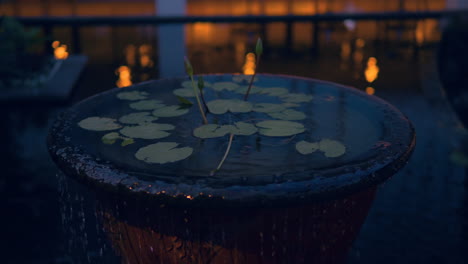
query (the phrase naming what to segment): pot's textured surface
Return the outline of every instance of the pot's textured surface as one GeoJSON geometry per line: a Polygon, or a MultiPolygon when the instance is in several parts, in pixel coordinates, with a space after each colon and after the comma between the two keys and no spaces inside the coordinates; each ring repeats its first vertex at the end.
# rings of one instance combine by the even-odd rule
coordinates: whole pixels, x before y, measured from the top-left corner
{"type": "MultiPolygon", "coordinates": [[[[249,98],[250,109],[239,107],[230,101],[223,101],[220,105],[227,105],[224,114],[207,113],[210,124],[238,126],[240,121],[256,129],[248,135],[236,135],[227,159],[216,175],[209,173],[217,166],[228,144],[228,135],[221,134],[213,138],[200,139],[192,132],[203,123],[196,104],[173,118],[157,109],[162,105],[177,105],[179,101],[173,91],[177,89],[188,92],[186,79],[169,79],[149,82],[123,89],[116,89],[90,98],[76,105],[63,114],[52,128],[48,141],[50,153],[61,169],[74,177],[116,190],[120,187],[133,193],[151,194],[160,199],[175,200],[179,203],[208,204],[212,201],[222,201],[247,205],[256,205],[272,202],[276,204],[336,197],[365,189],[383,181],[404,165],[415,145],[415,135],[411,124],[398,110],[378,98],[369,96],[354,89],[331,83],[295,77],[271,75],[259,75],[249,98]],[[141,150],[153,144],[169,142],[189,155],[184,159],[159,164],[150,160],[165,158],[172,153],[148,155],[145,160],[138,157],[141,150]],[[148,115],[136,122],[154,123],[165,131],[157,130],[132,137],[138,124],[129,124],[122,116],[145,111],[148,115]],[[279,120],[300,127],[284,133],[284,122],[279,127],[263,128],[261,123],[267,120],[279,120]],[[301,142],[323,148],[310,153],[300,153],[296,147],[301,142]],[[94,131],[86,130],[97,120],[102,123],[94,131]],[[337,144],[328,144],[329,149],[323,149],[324,142],[333,142],[337,144]],[[278,132],[283,136],[270,136],[278,132]]],[[[248,80],[234,75],[204,75],[206,86],[203,93],[209,107],[214,100],[241,99],[248,80]]]]}

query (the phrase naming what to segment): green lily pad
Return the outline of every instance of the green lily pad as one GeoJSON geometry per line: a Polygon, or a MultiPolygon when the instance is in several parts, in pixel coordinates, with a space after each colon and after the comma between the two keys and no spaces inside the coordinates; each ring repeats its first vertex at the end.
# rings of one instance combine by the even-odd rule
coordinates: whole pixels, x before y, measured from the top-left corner
{"type": "Polygon", "coordinates": [[[161,101],[157,100],[143,100],[141,101],[140,101],[133,103],[130,104],[129,107],[136,110],[151,110],[163,107],[165,106],[161,101]]]}
{"type": "Polygon", "coordinates": [[[293,107],[300,107],[300,104],[296,103],[283,103],[282,105],[288,108],[293,107]]]}
{"type": "Polygon", "coordinates": [[[290,136],[302,133],[306,130],[303,125],[299,123],[290,121],[278,120],[266,120],[268,121],[263,121],[256,124],[257,128],[258,126],[260,135],[277,137],[286,136],[290,136]]]}
{"type": "Polygon", "coordinates": [[[77,124],[82,128],[87,130],[98,131],[104,131],[115,130],[121,128],[121,125],[117,124],[115,119],[103,117],[89,117],[87,118],[82,120],[77,124]]]}
{"type": "MultiPolygon", "coordinates": [[[[181,83],[181,86],[185,88],[191,89],[193,91],[192,83],[189,79],[189,81],[185,81],[181,83]]],[[[212,87],[212,84],[210,82],[204,81],[204,87],[212,87]]],[[[197,87],[197,82],[195,82],[195,86],[197,87]]]]}
{"type": "Polygon", "coordinates": [[[189,87],[191,88],[180,88],[173,90],[173,94],[177,96],[184,97],[195,97],[194,91],[193,88],[189,87]]]}
{"type": "Polygon", "coordinates": [[[340,142],[335,140],[327,139],[323,139],[319,142],[319,147],[326,157],[333,158],[341,156],[346,153],[346,147],[340,142]]]}
{"type": "Polygon", "coordinates": [[[118,98],[122,100],[128,100],[133,101],[146,99],[149,94],[146,92],[136,91],[133,91],[129,92],[121,92],[116,95],[117,97],[118,98]]]}
{"type": "Polygon", "coordinates": [[[309,102],[314,98],[312,97],[314,96],[301,93],[289,93],[291,94],[287,94],[280,96],[283,101],[289,103],[298,103],[309,102]]]}
{"type": "Polygon", "coordinates": [[[121,144],[121,146],[126,146],[134,143],[135,142],[134,139],[130,138],[123,138],[123,140],[121,144]]]}
{"type": "Polygon", "coordinates": [[[211,113],[216,114],[223,114],[229,111],[235,113],[244,113],[249,112],[251,111],[253,107],[251,103],[249,102],[244,101],[236,99],[225,100],[223,99],[217,99],[219,100],[214,100],[207,103],[208,108],[211,113]]]}
{"type": "Polygon", "coordinates": [[[253,125],[245,122],[237,122],[233,125],[221,125],[211,124],[203,125],[199,127],[194,130],[194,136],[200,138],[204,139],[209,138],[213,138],[225,136],[226,134],[243,135],[251,135],[257,132],[257,128],[253,125]]]}
{"type": "MultiPolygon", "coordinates": [[[[242,74],[238,75],[234,75],[232,78],[233,81],[236,82],[250,82],[250,81],[252,77],[252,75],[245,75],[242,74]]],[[[254,78],[254,82],[258,81],[258,76],[255,76],[254,78]]]]}
{"type": "Polygon", "coordinates": [[[244,135],[246,136],[251,135],[257,132],[258,130],[255,126],[255,125],[249,123],[243,122],[235,122],[234,125],[231,125],[231,133],[233,133],[235,135],[244,135]]]}
{"type": "Polygon", "coordinates": [[[154,110],[152,114],[155,116],[160,117],[171,117],[180,116],[188,113],[189,111],[189,109],[185,108],[181,108],[180,106],[176,105],[170,105],[172,106],[167,106],[154,110]]]}
{"type": "Polygon", "coordinates": [[[143,124],[136,126],[127,126],[120,130],[120,133],[127,137],[131,138],[152,139],[158,139],[166,137],[171,134],[166,130],[173,130],[175,127],[172,125],[168,124],[150,123],[147,124],[143,124]]]}
{"type": "Polygon", "coordinates": [[[105,134],[101,139],[101,141],[105,144],[113,144],[117,141],[116,140],[120,138],[120,134],[116,132],[110,132],[112,133],[105,134]]]}
{"type": "Polygon", "coordinates": [[[271,117],[283,120],[292,120],[290,121],[297,120],[302,120],[306,118],[306,115],[302,112],[295,110],[291,109],[287,109],[281,112],[268,113],[271,117]]]}
{"type": "Polygon", "coordinates": [[[150,112],[140,112],[136,113],[131,113],[123,116],[119,118],[119,122],[125,124],[137,124],[150,123],[153,121],[157,120],[158,118],[154,116],[152,116],[150,112]]]}
{"type": "Polygon", "coordinates": [[[118,139],[122,139],[121,147],[122,146],[126,146],[134,143],[134,141],[132,138],[128,138],[120,136],[120,134],[116,132],[112,132],[105,135],[101,138],[101,141],[105,144],[114,144],[118,139]]]}
{"type": "Polygon", "coordinates": [[[286,110],[286,108],[285,106],[281,104],[267,103],[258,103],[253,106],[253,111],[257,112],[268,113],[280,112],[286,110]]]}
{"type": "Polygon", "coordinates": [[[288,94],[288,89],[280,87],[274,87],[272,88],[263,88],[262,92],[260,93],[265,94],[266,94],[270,96],[282,96],[288,94]]]}
{"type": "MultiPolygon", "coordinates": [[[[256,86],[252,86],[250,91],[249,94],[258,94],[262,93],[264,88],[263,88],[256,86]]],[[[241,94],[246,94],[247,90],[248,90],[248,86],[240,86],[240,87],[234,90],[234,92],[241,94]]]]}
{"type": "Polygon", "coordinates": [[[311,143],[303,140],[298,142],[297,142],[295,146],[297,151],[302,154],[305,155],[310,154],[318,150],[319,148],[319,144],[317,143],[311,143]]]}
{"type": "Polygon", "coordinates": [[[138,159],[148,163],[153,163],[162,164],[179,161],[185,159],[190,156],[193,152],[192,148],[188,147],[176,148],[180,144],[173,142],[157,142],[159,143],[151,144],[141,148],[136,152],[135,157],[138,159]]]}
{"type": "Polygon", "coordinates": [[[222,126],[215,124],[206,124],[208,125],[203,125],[194,129],[193,133],[195,137],[202,138],[202,139],[211,138],[221,137],[229,133],[231,129],[230,125],[226,125],[222,126]]]}
{"type": "Polygon", "coordinates": [[[239,88],[239,84],[232,82],[217,82],[213,84],[211,88],[216,91],[221,91],[225,90],[229,91],[233,91],[239,88]]]}

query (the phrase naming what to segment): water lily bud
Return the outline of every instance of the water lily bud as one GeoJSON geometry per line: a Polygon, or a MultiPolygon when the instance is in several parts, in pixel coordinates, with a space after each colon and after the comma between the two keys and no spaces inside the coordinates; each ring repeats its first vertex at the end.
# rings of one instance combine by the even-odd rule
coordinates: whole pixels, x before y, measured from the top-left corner
{"type": "Polygon", "coordinates": [[[188,58],[184,56],[184,60],[185,68],[186,71],[189,76],[193,76],[193,68],[188,58]]]}
{"type": "Polygon", "coordinates": [[[256,55],[259,56],[261,55],[263,51],[263,47],[261,38],[258,38],[256,45],[256,55]]]}

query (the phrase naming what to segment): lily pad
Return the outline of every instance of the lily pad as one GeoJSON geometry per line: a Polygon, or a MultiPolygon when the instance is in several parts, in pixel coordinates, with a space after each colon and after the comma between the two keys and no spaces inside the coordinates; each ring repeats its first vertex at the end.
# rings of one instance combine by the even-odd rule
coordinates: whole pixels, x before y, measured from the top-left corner
{"type": "Polygon", "coordinates": [[[213,84],[211,88],[216,91],[221,91],[225,90],[229,91],[233,91],[239,88],[240,87],[239,84],[232,82],[217,82],[213,84]]]}
{"type": "Polygon", "coordinates": [[[115,130],[121,128],[121,125],[117,124],[115,119],[103,117],[89,117],[87,118],[82,120],[77,124],[82,128],[87,130],[98,131],[104,131],[115,130]]]}
{"type": "Polygon", "coordinates": [[[342,156],[346,151],[346,147],[340,142],[335,140],[327,139],[322,139],[319,143],[319,147],[321,151],[323,151],[325,156],[328,157],[332,158],[342,156]]]}
{"type": "Polygon", "coordinates": [[[211,113],[216,114],[223,114],[229,111],[235,113],[244,113],[249,112],[251,111],[253,107],[251,103],[249,102],[244,101],[236,99],[232,99],[228,100],[218,99],[219,100],[214,100],[207,103],[208,108],[211,113]]]}
{"type": "MultiPolygon", "coordinates": [[[[252,86],[250,91],[249,94],[258,94],[262,93],[264,88],[263,88],[256,86],[252,86]]],[[[241,94],[245,94],[247,92],[248,88],[248,86],[240,86],[240,87],[234,90],[234,92],[241,94]]]]}
{"type": "Polygon", "coordinates": [[[150,123],[153,121],[157,120],[158,118],[154,116],[152,116],[150,112],[140,112],[136,113],[131,113],[123,116],[119,118],[119,122],[125,124],[137,124],[150,123]]]}
{"type": "Polygon", "coordinates": [[[302,93],[291,93],[283,95],[282,94],[281,98],[284,102],[291,103],[297,103],[310,102],[313,98],[313,96],[302,93]]]}
{"type": "Polygon", "coordinates": [[[175,127],[172,125],[168,124],[150,123],[147,124],[143,124],[136,126],[131,126],[125,127],[119,131],[120,133],[130,138],[153,139],[158,139],[166,137],[171,134],[166,130],[173,130],[175,127]]]}
{"type": "Polygon", "coordinates": [[[193,89],[194,88],[179,88],[174,90],[173,89],[173,94],[177,96],[184,97],[195,97],[195,95],[193,89]]]}
{"type": "Polygon", "coordinates": [[[257,127],[259,127],[259,132],[261,135],[268,136],[279,137],[286,136],[290,136],[302,133],[306,130],[303,125],[299,123],[290,121],[278,120],[266,120],[268,121],[263,121],[256,124],[257,127]]]}
{"type": "Polygon", "coordinates": [[[129,104],[130,108],[137,110],[151,110],[163,107],[165,106],[161,101],[157,100],[143,100],[133,103],[129,104]]]}
{"type": "Polygon", "coordinates": [[[118,98],[122,100],[128,100],[133,101],[146,99],[149,94],[147,92],[137,91],[133,91],[129,92],[121,92],[116,95],[117,97],[118,98]]]}
{"type": "Polygon", "coordinates": [[[274,87],[270,88],[263,88],[261,93],[264,94],[266,94],[270,96],[282,96],[288,94],[288,89],[280,87],[274,87]]]}
{"type": "Polygon", "coordinates": [[[194,136],[200,138],[204,139],[209,138],[213,138],[225,136],[226,134],[243,135],[251,135],[257,132],[257,128],[253,125],[245,122],[237,122],[233,125],[221,125],[211,124],[203,125],[199,127],[194,130],[194,136]]]}
{"type": "Polygon", "coordinates": [[[157,142],[159,143],[151,144],[141,148],[136,152],[135,157],[138,159],[148,163],[153,163],[162,164],[179,161],[187,158],[193,153],[193,149],[191,147],[187,147],[177,148],[179,144],[175,142],[157,142]]]}
{"type": "Polygon", "coordinates": [[[281,112],[268,113],[271,117],[283,120],[302,120],[306,118],[306,115],[302,112],[295,110],[291,109],[287,109],[281,112]]]}
{"type": "Polygon", "coordinates": [[[319,149],[319,145],[317,142],[313,143],[311,143],[303,140],[298,142],[297,142],[295,146],[297,151],[302,154],[305,155],[310,154],[318,150],[319,149]]]}
{"type": "MultiPolygon", "coordinates": [[[[232,78],[233,81],[236,82],[250,82],[250,81],[252,77],[252,75],[245,75],[242,74],[238,75],[234,75],[232,78]]],[[[255,76],[254,78],[254,82],[258,81],[258,76],[255,76]]]]}
{"type": "Polygon", "coordinates": [[[190,111],[186,108],[181,108],[181,107],[177,105],[173,105],[171,106],[167,106],[154,110],[152,114],[155,116],[160,117],[171,117],[180,116],[188,113],[190,111]]]}
{"type": "Polygon", "coordinates": [[[202,138],[202,139],[211,138],[221,137],[231,132],[231,125],[226,125],[222,126],[215,124],[206,124],[208,125],[203,125],[194,129],[193,133],[195,137],[202,138]]]}
{"type": "Polygon", "coordinates": [[[280,112],[286,110],[286,108],[285,106],[281,104],[267,103],[258,103],[253,106],[253,111],[257,112],[268,113],[280,112]]]}
{"type": "Polygon", "coordinates": [[[116,132],[110,132],[112,133],[105,134],[101,139],[101,141],[105,144],[113,144],[117,141],[116,140],[120,138],[120,134],[116,132]]]}
{"type": "Polygon", "coordinates": [[[134,139],[130,138],[123,138],[123,140],[121,144],[121,146],[126,146],[134,143],[135,142],[134,139]]]}
{"type": "MultiPolygon", "coordinates": [[[[192,89],[193,92],[192,82],[189,80],[187,81],[185,81],[181,83],[181,85],[182,87],[192,89]]],[[[204,81],[204,87],[210,87],[213,85],[210,82],[204,81]]],[[[197,83],[196,81],[194,82],[196,87],[197,87],[197,83]]]]}

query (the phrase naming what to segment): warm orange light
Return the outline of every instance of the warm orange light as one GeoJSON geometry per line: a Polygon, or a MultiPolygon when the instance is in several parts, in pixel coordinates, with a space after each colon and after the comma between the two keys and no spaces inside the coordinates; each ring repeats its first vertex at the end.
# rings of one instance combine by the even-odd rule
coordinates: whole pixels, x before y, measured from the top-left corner
{"type": "Polygon", "coordinates": [[[119,88],[128,86],[132,85],[131,76],[131,70],[129,67],[125,66],[121,66],[116,70],[116,74],[120,77],[119,78],[116,83],[117,87],[119,87],[119,88]]]}
{"type": "Polygon", "coordinates": [[[370,95],[374,95],[375,93],[375,89],[372,87],[367,87],[365,91],[366,91],[366,93],[370,95]]]}
{"type": "Polygon", "coordinates": [[[52,44],[53,49],[54,47],[54,55],[55,59],[62,60],[67,59],[69,54],[67,50],[67,45],[62,44],[61,45],[59,41],[55,41],[52,44]]]}
{"type": "Polygon", "coordinates": [[[140,59],[139,61],[141,66],[144,67],[152,67],[154,64],[151,58],[151,46],[147,44],[144,44],[139,47],[140,59]]]}
{"type": "Polygon", "coordinates": [[[365,40],[361,39],[362,38],[358,38],[355,42],[356,47],[359,48],[363,48],[365,45],[365,40]]]}
{"type": "Polygon", "coordinates": [[[255,73],[256,63],[256,58],[254,53],[248,53],[246,56],[245,65],[244,63],[243,69],[243,73],[246,75],[252,75],[255,73]]]}
{"type": "Polygon", "coordinates": [[[364,73],[365,75],[366,80],[370,83],[371,83],[377,79],[378,78],[379,68],[377,65],[377,59],[373,57],[371,57],[368,59],[367,66],[364,73]]]}
{"type": "Polygon", "coordinates": [[[134,66],[136,63],[136,59],[135,61],[136,55],[136,49],[135,45],[129,44],[125,49],[125,54],[127,65],[134,66]]]}

